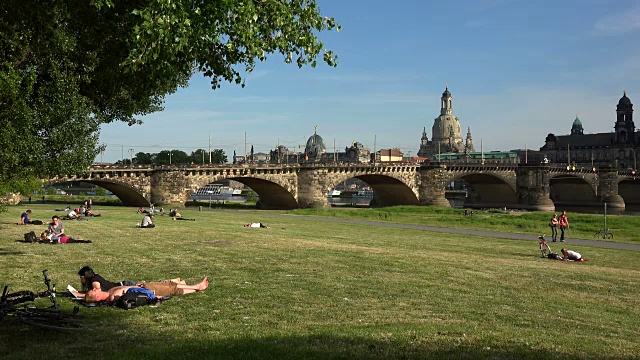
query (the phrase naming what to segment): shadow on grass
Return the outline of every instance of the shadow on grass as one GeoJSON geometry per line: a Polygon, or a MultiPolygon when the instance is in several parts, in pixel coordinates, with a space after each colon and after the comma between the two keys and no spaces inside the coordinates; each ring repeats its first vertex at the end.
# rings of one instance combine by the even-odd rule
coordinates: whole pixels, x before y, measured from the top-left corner
{"type": "MultiPolygon", "coordinates": [[[[14,249],[4,248],[0,248],[0,256],[15,255],[24,255],[25,253],[21,251],[17,251],[14,249]]],[[[23,239],[21,242],[25,242],[23,239]]]]}
{"type": "MultiPolygon", "coordinates": [[[[0,343],[13,345],[0,350],[0,356],[4,359],[32,359],[86,356],[88,352],[93,353],[92,358],[107,359],[244,359],[423,359],[568,359],[595,358],[608,360],[623,359],[627,357],[607,354],[585,354],[576,349],[562,349],[569,354],[549,349],[536,349],[518,344],[487,345],[472,341],[461,340],[435,334],[429,338],[389,339],[374,339],[336,335],[287,336],[256,338],[232,338],[220,340],[207,339],[195,340],[181,332],[165,333],[161,336],[136,333],[124,327],[115,333],[101,333],[98,328],[84,333],[60,333],[29,328],[17,328],[12,331],[3,326],[0,330],[0,343]]],[[[110,317],[109,322],[117,322],[127,312],[119,312],[110,317]]]]}

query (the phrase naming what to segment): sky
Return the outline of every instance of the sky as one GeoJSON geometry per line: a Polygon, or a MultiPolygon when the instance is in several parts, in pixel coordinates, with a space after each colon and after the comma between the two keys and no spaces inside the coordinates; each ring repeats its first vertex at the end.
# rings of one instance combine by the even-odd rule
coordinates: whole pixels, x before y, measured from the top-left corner
{"type": "Polygon", "coordinates": [[[418,152],[423,127],[430,139],[433,121],[440,113],[440,98],[446,83],[453,97],[453,112],[459,117],[464,136],[470,127],[476,151],[483,143],[483,150],[537,149],[543,146],[546,134],[567,135],[577,114],[586,133],[613,132],[616,106],[625,89],[631,101],[640,105],[640,0],[468,0],[446,1],[402,0],[392,2],[379,0],[317,0],[323,15],[335,18],[342,27],[340,32],[324,32],[319,35],[326,48],[338,53],[338,66],[334,68],[322,64],[315,68],[285,64],[283,55],[273,54],[247,75],[245,88],[228,83],[213,91],[208,79],[197,73],[191,80],[189,86],[167,96],[164,111],[141,117],[143,124],[130,127],[124,123],[106,124],[101,128],[100,142],[108,147],[95,161],[110,162],[129,157],[129,151],[153,153],[175,149],[190,153],[198,148],[209,149],[209,136],[212,149],[223,149],[230,160],[234,153],[244,156],[246,132],[246,151],[268,152],[280,144],[299,151],[316,127],[329,152],[342,151],[355,140],[372,150],[398,148],[410,157],[418,152]]]}

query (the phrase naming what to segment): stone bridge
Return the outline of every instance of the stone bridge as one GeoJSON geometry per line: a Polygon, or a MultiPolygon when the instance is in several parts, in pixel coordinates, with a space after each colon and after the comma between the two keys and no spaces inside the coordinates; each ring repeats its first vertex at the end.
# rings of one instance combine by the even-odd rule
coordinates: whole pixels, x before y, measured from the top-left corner
{"type": "Polygon", "coordinates": [[[208,184],[225,179],[238,181],[253,189],[260,197],[260,209],[286,209],[328,206],[326,194],[337,185],[350,178],[357,178],[369,184],[374,192],[373,206],[414,205],[450,206],[444,194],[451,182],[464,181],[467,186],[466,207],[501,207],[535,210],[553,210],[554,206],[571,205],[598,206],[605,202],[612,208],[624,209],[625,203],[640,204],[640,180],[636,181],[635,174],[620,172],[604,166],[596,171],[580,169],[574,170],[542,164],[494,165],[453,165],[438,163],[427,164],[405,163],[359,164],[267,164],[200,166],[131,166],[93,165],[84,176],[61,176],[45,181],[50,184],[65,182],[87,182],[104,188],[115,194],[127,206],[147,206],[151,204],[182,206],[196,190],[208,184]]]}

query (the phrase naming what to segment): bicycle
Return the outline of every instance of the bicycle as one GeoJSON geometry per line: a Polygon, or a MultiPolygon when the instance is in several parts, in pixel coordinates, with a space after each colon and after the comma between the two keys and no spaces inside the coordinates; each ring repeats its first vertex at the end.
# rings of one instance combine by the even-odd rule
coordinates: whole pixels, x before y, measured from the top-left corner
{"type": "Polygon", "coordinates": [[[552,251],[550,247],[547,243],[545,238],[545,234],[538,236],[539,241],[540,239],[539,245],[541,253],[541,257],[544,258],[546,258],[552,251]]]}
{"type": "Polygon", "coordinates": [[[75,306],[71,315],[60,310],[56,300],[55,284],[52,285],[51,280],[49,279],[47,270],[43,270],[44,282],[48,289],[41,292],[34,292],[27,290],[17,291],[19,292],[8,293],[8,285],[4,286],[2,294],[0,298],[0,320],[10,316],[17,318],[20,322],[44,329],[54,330],[73,331],[83,330],[81,320],[76,316],[79,311],[79,307],[75,306]],[[50,307],[39,307],[32,305],[25,305],[21,307],[17,305],[35,301],[40,298],[49,298],[52,304],[50,307]]]}
{"type": "Polygon", "coordinates": [[[613,234],[610,232],[605,228],[606,229],[601,229],[597,232],[596,232],[594,236],[596,237],[600,237],[603,239],[613,239],[613,234]]]}

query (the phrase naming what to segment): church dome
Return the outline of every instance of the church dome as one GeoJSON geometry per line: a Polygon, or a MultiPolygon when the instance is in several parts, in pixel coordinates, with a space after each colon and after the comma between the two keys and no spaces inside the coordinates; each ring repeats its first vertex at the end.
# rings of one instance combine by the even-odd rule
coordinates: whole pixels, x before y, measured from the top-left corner
{"type": "Polygon", "coordinates": [[[576,117],[573,123],[574,128],[575,127],[579,126],[582,127],[582,124],[579,118],[577,117],[576,117]]]}
{"type": "Polygon", "coordinates": [[[618,105],[632,105],[630,99],[627,97],[626,92],[625,90],[623,94],[623,95],[619,101],[618,105]]]}
{"type": "Polygon", "coordinates": [[[314,133],[307,141],[305,149],[305,154],[312,156],[318,156],[326,152],[326,147],[323,140],[321,136],[316,133],[314,133]]]}

